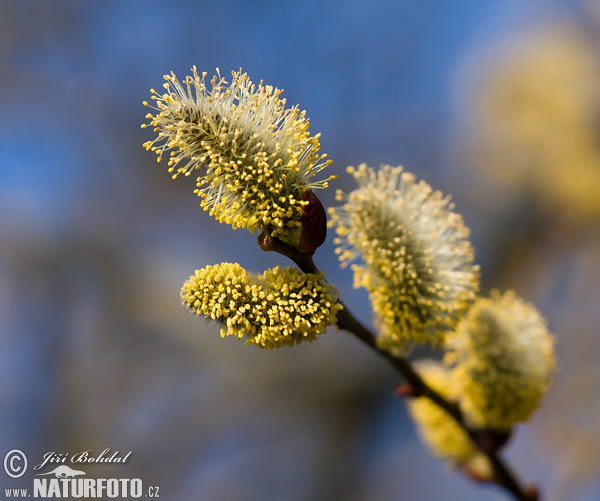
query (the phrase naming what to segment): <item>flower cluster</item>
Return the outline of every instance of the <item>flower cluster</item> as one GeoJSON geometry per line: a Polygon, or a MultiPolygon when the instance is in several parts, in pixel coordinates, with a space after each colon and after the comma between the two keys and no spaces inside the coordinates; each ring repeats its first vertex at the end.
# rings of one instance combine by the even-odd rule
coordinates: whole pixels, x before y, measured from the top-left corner
{"type": "MultiPolygon", "coordinates": [[[[424,397],[420,397],[409,400],[409,411],[417,424],[421,436],[435,454],[444,459],[454,466],[462,466],[472,460],[478,455],[478,451],[467,434],[447,412],[439,407],[430,400],[424,397]]],[[[439,363],[432,360],[424,360],[415,365],[420,375],[429,386],[449,401],[458,401],[460,390],[457,384],[451,378],[450,371],[439,363]]]]}
{"type": "MultiPolygon", "coordinates": [[[[437,397],[414,378],[409,406],[423,438],[438,455],[478,479],[490,481],[498,471],[491,455],[504,443],[513,424],[528,420],[540,403],[555,368],[553,340],[537,310],[510,291],[502,295],[495,290],[489,299],[477,298],[479,275],[467,229],[448,198],[400,167],[383,166],[377,171],[364,165],[347,168],[359,187],[345,196],[339,189],[336,197],[344,206],[329,210],[336,233],[336,252],[343,268],[352,262],[355,287],[367,288],[380,334],[376,340],[345,311],[340,314],[339,323],[381,353],[395,362],[403,374],[414,376],[397,357],[418,342],[446,348],[444,364],[425,360],[416,369],[437,397]]],[[[310,137],[308,120],[297,106],[287,110],[280,90],[261,84],[255,86],[242,71],[233,72],[231,85],[218,72],[206,87],[206,73],[199,75],[194,66],[193,75],[180,82],[173,73],[165,76],[164,95],[152,90],[156,113],[146,115],[158,136],[144,147],[157,153],[159,162],[168,151],[168,167],[174,177],[200,170],[196,191],[203,199],[200,205],[223,223],[265,233],[258,238],[260,248],[280,251],[306,270],[316,270],[310,256],[326,237],[326,213],[311,188],[327,187],[327,181],[308,182],[330,162],[319,154],[319,135],[310,137]]],[[[221,337],[232,335],[260,348],[276,348],[313,340],[336,321],[343,304],[338,302],[337,291],[324,280],[324,272],[304,273],[293,267],[275,267],[259,275],[244,270],[239,264],[223,263],[197,270],[181,288],[182,303],[193,312],[221,323],[221,337]]]]}
{"type": "Polygon", "coordinates": [[[569,211],[580,218],[599,220],[600,216],[600,143],[598,139],[598,103],[600,99],[598,52],[598,44],[580,25],[562,18],[546,24],[535,30],[528,30],[510,43],[501,46],[486,54],[477,70],[479,85],[468,89],[468,102],[460,108],[465,110],[470,142],[466,146],[465,162],[470,165],[476,175],[486,175],[493,179],[496,192],[499,183],[516,192],[525,193],[539,205],[564,214],[569,211]]]}
{"type": "Polygon", "coordinates": [[[446,362],[453,365],[453,377],[460,388],[462,409],[475,426],[502,429],[507,429],[517,422],[527,421],[539,405],[542,397],[548,389],[555,366],[552,337],[548,332],[545,321],[534,307],[521,299],[511,290],[502,295],[497,290],[492,292],[491,297],[478,299],[458,325],[455,331],[447,337],[446,362]]]}
{"type": "Polygon", "coordinates": [[[268,229],[269,233],[309,253],[324,241],[326,226],[323,218],[322,227],[309,229],[319,234],[318,241],[300,246],[303,223],[302,219],[311,203],[321,205],[310,189],[327,187],[327,180],[316,182],[308,181],[330,163],[325,154],[318,154],[320,133],[312,137],[309,132],[309,121],[298,106],[286,109],[281,90],[259,83],[258,87],[241,71],[232,73],[232,81],[230,85],[218,71],[207,87],[205,71],[200,76],[194,66],[193,75],[180,82],[174,74],[165,75],[164,94],[151,90],[156,112],[146,114],[158,136],[144,144],[145,148],[157,153],[159,162],[169,152],[168,167],[174,178],[181,174],[188,176],[195,170],[205,168],[197,179],[196,193],[203,198],[201,206],[219,221],[232,225],[234,229],[244,227],[254,232],[258,229],[268,229]]]}
{"type": "Polygon", "coordinates": [[[239,338],[247,337],[246,343],[265,348],[292,346],[303,341],[313,341],[317,335],[325,332],[327,326],[335,322],[337,313],[342,307],[337,301],[336,290],[324,281],[324,274],[305,274],[293,267],[268,269],[263,275],[256,275],[245,270],[238,264],[225,263],[198,270],[182,287],[182,302],[192,311],[222,323],[221,336],[233,335],[239,338]]]}
{"type": "Polygon", "coordinates": [[[345,196],[338,190],[338,200],[347,200],[343,207],[330,209],[331,224],[336,226],[339,258],[344,265],[358,258],[362,258],[363,264],[353,264],[355,287],[367,287],[380,328],[379,344],[386,349],[402,351],[411,343],[429,342],[436,344],[442,343],[444,333],[453,328],[460,314],[473,300],[478,289],[479,267],[473,264],[474,250],[467,239],[469,232],[459,214],[451,212],[452,204],[438,191],[433,192],[430,186],[423,181],[417,183],[414,176],[399,167],[384,166],[377,171],[362,164],[356,169],[349,166],[348,171],[358,182],[359,188],[345,196]]]}

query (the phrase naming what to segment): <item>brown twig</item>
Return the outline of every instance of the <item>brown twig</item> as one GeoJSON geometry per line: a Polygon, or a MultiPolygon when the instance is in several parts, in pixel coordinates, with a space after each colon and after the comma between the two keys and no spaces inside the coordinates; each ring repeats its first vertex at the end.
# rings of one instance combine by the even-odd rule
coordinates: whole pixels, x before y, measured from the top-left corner
{"type": "MultiPolygon", "coordinates": [[[[405,359],[394,355],[378,346],[375,335],[358,321],[345,306],[337,315],[337,326],[355,336],[394,367],[410,386],[410,395],[416,397],[426,397],[443,409],[461,426],[483,454],[487,456],[493,469],[494,475],[493,481],[511,492],[517,501],[538,501],[537,489],[533,488],[525,489],[497,453],[498,445],[488,445],[487,434],[468,426],[458,405],[449,401],[429,386],[425,382],[414,370],[409,362],[405,359]]],[[[311,254],[301,252],[294,247],[270,235],[268,231],[264,231],[258,238],[258,245],[262,250],[277,252],[289,258],[305,273],[319,273],[318,269],[314,263],[311,254]]]]}

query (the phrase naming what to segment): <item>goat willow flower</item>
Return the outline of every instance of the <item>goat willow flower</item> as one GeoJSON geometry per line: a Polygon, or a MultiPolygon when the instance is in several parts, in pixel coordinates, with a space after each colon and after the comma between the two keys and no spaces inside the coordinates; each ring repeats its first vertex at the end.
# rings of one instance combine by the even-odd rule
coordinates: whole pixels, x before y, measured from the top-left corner
{"type": "Polygon", "coordinates": [[[203,199],[200,205],[219,221],[232,225],[234,229],[244,227],[254,232],[258,229],[267,229],[269,233],[297,247],[304,252],[312,252],[324,241],[326,229],[325,214],[318,199],[312,192],[312,188],[326,188],[330,179],[314,182],[309,180],[330,163],[325,154],[318,154],[320,133],[312,137],[309,132],[309,121],[297,106],[285,109],[286,100],[280,97],[283,91],[260,83],[257,87],[243,71],[233,72],[231,85],[217,71],[208,88],[205,80],[207,73],[199,74],[193,66],[193,75],[180,82],[174,73],[164,76],[166,93],[161,95],[153,89],[151,98],[155,101],[155,115],[149,113],[145,116],[158,134],[156,138],[143,144],[145,148],[157,153],[159,162],[169,150],[168,168],[175,179],[180,173],[189,176],[194,170],[206,167],[197,179],[196,193],[203,199]]]}
{"type": "Polygon", "coordinates": [[[182,287],[182,301],[189,309],[224,324],[221,330],[221,336],[233,335],[240,339],[246,335],[246,343],[268,348],[294,345],[304,341],[313,341],[317,335],[325,332],[327,326],[335,322],[336,314],[342,307],[332,296],[337,296],[335,289],[324,281],[324,274],[305,274],[293,267],[268,269],[263,275],[256,275],[245,270],[238,264],[225,263],[198,270],[182,287]]]}
{"type": "Polygon", "coordinates": [[[523,301],[511,290],[502,295],[495,289],[489,298],[479,298],[459,323],[455,332],[447,337],[446,363],[454,364],[453,377],[460,386],[462,395],[461,407],[476,426],[506,429],[518,422],[527,421],[540,404],[541,399],[547,390],[555,367],[552,336],[548,332],[545,321],[534,306],[523,301]]]}
{"type": "MultiPolygon", "coordinates": [[[[424,441],[437,456],[444,459],[454,466],[464,466],[468,463],[476,464],[475,459],[481,455],[465,431],[442,409],[426,397],[418,397],[408,401],[410,413],[418,426],[419,433],[424,441]]],[[[460,391],[459,387],[452,378],[452,373],[438,362],[431,360],[423,360],[414,365],[425,382],[433,389],[450,401],[458,400],[460,391]]]]}
{"type": "Polygon", "coordinates": [[[342,208],[329,209],[339,238],[335,239],[340,260],[344,266],[357,258],[362,258],[364,264],[353,266],[355,287],[367,287],[380,329],[379,343],[386,349],[404,351],[411,342],[439,344],[443,339],[444,333],[455,326],[459,313],[473,300],[478,289],[479,267],[472,264],[475,252],[467,239],[469,231],[463,224],[462,216],[450,211],[454,206],[439,191],[433,192],[430,186],[423,181],[416,183],[413,175],[399,167],[383,166],[378,172],[362,163],[357,169],[349,166],[348,171],[358,182],[359,188],[344,196],[338,189],[337,198],[346,201],[342,208]]]}

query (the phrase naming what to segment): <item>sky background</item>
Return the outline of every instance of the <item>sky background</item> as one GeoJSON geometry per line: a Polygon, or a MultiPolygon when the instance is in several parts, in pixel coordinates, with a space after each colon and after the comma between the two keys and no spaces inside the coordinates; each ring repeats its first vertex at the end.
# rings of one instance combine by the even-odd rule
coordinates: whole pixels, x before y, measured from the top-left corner
{"type": "MultiPolygon", "coordinates": [[[[0,455],[15,447],[25,451],[34,465],[45,452],[134,451],[127,465],[90,465],[85,472],[94,477],[141,478],[146,485],[159,485],[163,499],[242,500],[502,500],[507,496],[496,488],[475,485],[434,458],[420,441],[402,400],[392,394],[400,380],[389,367],[348,335],[332,329],[315,343],[269,352],[248,347],[234,339],[220,340],[217,326],[189,314],[180,304],[179,287],[197,268],[230,260],[256,272],[287,263],[283,257],[260,251],[252,234],[220,225],[201,210],[192,179],[171,177],[141,145],[152,133],[139,127],[148,111],[141,105],[171,69],[182,79],[193,65],[212,74],[217,66],[224,75],[241,67],[252,79],[284,89],[287,102],[307,111],[313,133],[322,132],[321,148],[334,162],[328,171],[340,177],[319,195],[325,207],[336,205],[334,189],[354,186],[344,168],[361,163],[400,165],[452,197],[471,232],[482,274],[482,291],[513,289],[538,306],[556,337],[560,369],[544,405],[531,424],[519,427],[505,455],[524,481],[539,483],[548,501],[600,499],[600,370],[597,365],[600,293],[600,219],[589,203],[560,202],[560,186],[537,188],[537,181],[551,179],[541,168],[533,175],[504,179],[487,168],[487,160],[516,150],[511,142],[494,144],[493,155],[477,133],[503,113],[484,115],[480,98],[493,53],[517,58],[531,33],[549,35],[561,25],[582,43],[597,66],[600,36],[600,4],[595,0],[412,1],[404,0],[261,1],[5,1],[0,2],[0,441],[0,455]]],[[[365,291],[353,290],[351,273],[338,267],[331,237],[314,258],[357,316],[370,325],[371,315],[365,291]]],[[[600,100],[596,81],[589,106],[597,120],[591,133],[598,151],[600,100]]],[[[0,487],[29,487],[33,473],[13,481],[0,472],[0,487]]],[[[502,91],[503,73],[494,81],[502,91]]]]}

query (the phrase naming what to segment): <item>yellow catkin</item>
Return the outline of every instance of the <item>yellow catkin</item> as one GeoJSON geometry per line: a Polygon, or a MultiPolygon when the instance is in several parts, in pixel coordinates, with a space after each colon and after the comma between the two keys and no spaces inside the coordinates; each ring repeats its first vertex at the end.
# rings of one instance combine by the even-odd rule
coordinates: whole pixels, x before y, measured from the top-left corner
{"type": "Polygon", "coordinates": [[[453,375],[462,393],[461,408],[475,426],[508,429],[515,423],[527,421],[538,408],[541,400],[548,388],[555,368],[554,342],[546,327],[546,322],[533,305],[525,302],[511,290],[502,295],[495,289],[489,298],[479,298],[458,325],[455,332],[447,337],[446,363],[453,365],[453,375]]]}
{"type": "Polygon", "coordinates": [[[314,341],[317,335],[325,332],[327,326],[335,322],[337,312],[343,307],[337,302],[337,293],[334,287],[324,281],[324,274],[305,274],[293,267],[268,269],[262,276],[245,271],[239,264],[225,263],[199,269],[183,286],[181,292],[183,304],[195,313],[222,323],[221,336],[233,335],[240,339],[246,336],[246,343],[269,349],[298,344],[304,341],[314,341]]]}
{"type": "Polygon", "coordinates": [[[600,217],[600,143],[598,139],[598,104],[600,100],[599,71],[597,41],[575,23],[562,19],[546,23],[535,31],[530,29],[486,55],[477,72],[479,76],[477,85],[469,89],[468,104],[463,107],[467,116],[470,143],[465,158],[477,175],[486,174],[510,190],[519,191],[549,209],[587,219],[600,217]]]}
{"type": "Polygon", "coordinates": [[[335,241],[342,267],[358,259],[353,266],[355,287],[365,287],[369,293],[380,332],[379,341],[381,346],[389,350],[402,351],[413,343],[441,344],[445,332],[454,327],[460,314],[473,300],[478,289],[479,268],[473,264],[474,251],[468,239],[469,230],[465,227],[461,216],[451,211],[452,203],[438,191],[434,191],[424,181],[416,182],[415,177],[400,167],[383,166],[377,171],[362,164],[356,169],[350,166],[347,171],[353,175],[360,187],[346,195],[338,191],[337,198],[346,202],[342,207],[330,209],[331,225],[335,226],[338,237],[335,241]]]}
{"type": "Polygon", "coordinates": [[[148,114],[149,124],[158,134],[154,139],[144,143],[145,148],[156,153],[159,161],[164,157],[168,157],[168,167],[174,178],[181,174],[188,176],[195,170],[199,170],[196,193],[203,199],[200,205],[218,220],[235,228],[244,227],[253,232],[268,227],[272,235],[294,244],[298,243],[301,227],[302,208],[309,202],[302,201],[307,189],[327,187],[327,180],[314,182],[310,179],[332,162],[319,152],[319,134],[311,136],[309,132],[309,120],[297,107],[285,108],[285,99],[280,98],[283,91],[261,83],[254,85],[245,73],[232,71],[232,81],[230,85],[218,71],[207,86],[206,73],[198,74],[196,67],[181,83],[174,74],[165,75],[164,95],[152,90],[153,104],[144,103],[155,110],[148,114]]]}
{"type": "MultiPolygon", "coordinates": [[[[464,430],[442,409],[426,397],[419,397],[409,400],[409,411],[418,426],[419,433],[432,451],[439,457],[444,459],[454,466],[462,466],[475,459],[480,454],[464,430]]],[[[414,365],[420,375],[429,386],[450,401],[456,400],[460,394],[457,384],[452,380],[451,372],[434,360],[424,360],[414,365]]]]}

